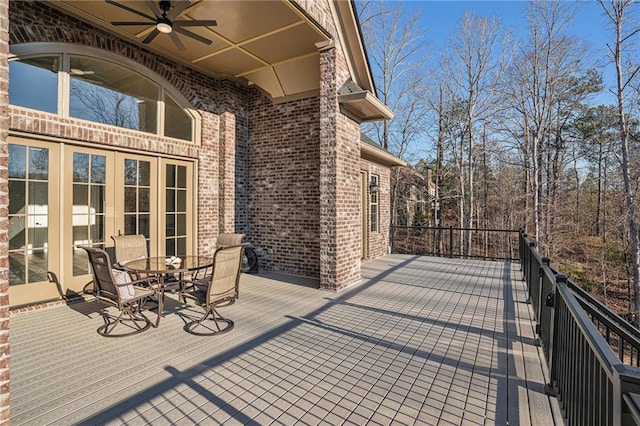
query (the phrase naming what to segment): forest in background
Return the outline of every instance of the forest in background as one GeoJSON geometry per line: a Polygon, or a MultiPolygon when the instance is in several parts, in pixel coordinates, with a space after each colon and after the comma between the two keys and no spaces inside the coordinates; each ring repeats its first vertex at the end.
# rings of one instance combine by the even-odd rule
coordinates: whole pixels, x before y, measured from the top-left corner
{"type": "MultiPolygon", "coordinates": [[[[612,35],[605,46],[592,47],[569,31],[580,2],[537,1],[526,4],[527,31],[515,35],[495,17],[479,16],[467,10],[452,30],[447,47],[437,53],[429,50],[428,36],[419,25],[419,14],[401,2],[361,1],[356,3],[378,97],[396,113],[393,120],[363,125],[363,131],[380,145],[410,163],[418,172],[430,168],[437,191],[428,217],[429,225],[482,228],[523,229],[537,242],[540,252],[552,259],[552,264],[631,322],[640,322],[640,287],[637,198],[640,180],[640,44],[640,24],[637,7],[633,1],[601,1],[602,23],[612,35]],[[615,85],[605,85],[602,72],[606,67],[615,74],[615,85]],[[598,104],[604,92],[614,96],[611,104],[598,104]],[[436,65],[425,69],[426,55],[437,58],[436,65]]],[[[392,223],[395,209],[404,195],[392,187],[392,223]]]]}

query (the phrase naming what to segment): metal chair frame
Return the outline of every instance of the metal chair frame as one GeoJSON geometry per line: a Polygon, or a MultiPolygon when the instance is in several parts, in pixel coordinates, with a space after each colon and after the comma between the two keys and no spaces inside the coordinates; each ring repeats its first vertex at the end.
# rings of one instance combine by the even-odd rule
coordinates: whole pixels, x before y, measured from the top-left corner
{"type": "Polygon", "coordinates": [[[140,312],[141,307],[149,297],[157,296],[159,301],[158,317],[162,311],[162,297],[158,297],[157,290],[153,289],[149,284],[149,278],[133,280],[129,283],[117,283],[112,271],[113,265],[107,252],[100,248],[82,245],[78,247],[86,251],[91,265],[95,290],[95,296],[97,300],[109,306],[117,308],[120,313],[118,317],[113,320],[105,307],[102,313],[105,323],[97,329],[98,334],[107,337],[122,337],[137,334],[148,329],[151,325],[151,321],[140,312]],[[113,333],[114,329],[124,321],[130,322],[134,330],[126,333],[113,333]],[[132,285],[135,293],[131,298],[122,298],[117,288],[132,285]]]}
{"type": "Polygon", "coordinates": [[[187,298],[192,299],[199,305],[203,307],[205,311],[201,318],[190,322],[185,325],[185,331],[195,335],[208,336],[225,333],[233,329],[234,325],[233,321],[222,316],[217,309],[221,304],[227,306],[235,301],[238,297],[238,292],[243,250],[247,244],[238,244],[218,248],[214,254],[212,272],[206,289],[194,284],[186,288],[186,282],[181,288],[179,296],[186,303],[187,298]],[[209,328],[204,323],[210,316],[214,327],[209,328]],[[206,332],[197,330],[199,326],[211,330],[206,332]]]}

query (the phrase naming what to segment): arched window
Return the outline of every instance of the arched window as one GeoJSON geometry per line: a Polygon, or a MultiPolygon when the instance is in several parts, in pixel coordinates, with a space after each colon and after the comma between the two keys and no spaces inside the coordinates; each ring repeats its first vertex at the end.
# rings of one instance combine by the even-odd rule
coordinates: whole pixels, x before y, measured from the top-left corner
{"type": "Polygon", "coordinates": [[[190,141],[197,141],[199,121],[195,112],[186,106],[186,100],[156,74],[133,62],[109,52],[55,43],[36,43],[32,45],[11,46],[14,56],[9,63],[9,102],[13,105],[57,114],[64,117],[70,117],[190,141]]]}

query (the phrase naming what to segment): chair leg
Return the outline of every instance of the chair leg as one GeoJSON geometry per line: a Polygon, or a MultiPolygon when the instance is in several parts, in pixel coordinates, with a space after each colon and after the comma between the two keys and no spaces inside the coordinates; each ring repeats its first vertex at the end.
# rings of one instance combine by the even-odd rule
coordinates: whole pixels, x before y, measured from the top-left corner
{"type": "Polygon", "coordinates": [[[156,321],[155,328],[158,328],[162,314],[163,310],[164,300],[164,294],[162,289],[158,293],[157,297],[158,301],[158,312],[156,321]]]}
{"type": "Polygon", "coordinates": [[[119,316],[113,321],[111,321],[108,312],[104,311],[103,314],[103,318],[106,323],[97,329],[98,334],[105,337],[123,337],[137,334],[148,329],[151,325],[151,321],[142,315],[137,315],[133,308],[134,307],[127,307],[121,311],[119,316]],[[113,332],[117,325],[123,323],[123,321],[131,322],[131,325],[135,327],[135,330],[125,333],[114,334],[113,332]],[[122,318],[126,315],[129,318],[122,318]]]}
{"type": "Polygon", "coordinates": [[[213,306],[212,306],[207,308],[203,316],[199,320],[193,321],[185,325],[185,329],[188,333],[200,336],[210,336],[225,333],[233,329],[234,325],[234,322],[228,319],[223,318],[213,306]],[[208,317],[210,313],[216,329],[211,328],[203,323],[208,317]],[[194,330],[199,326],[212,331],[203,332],[197,331],[194,330]]]}

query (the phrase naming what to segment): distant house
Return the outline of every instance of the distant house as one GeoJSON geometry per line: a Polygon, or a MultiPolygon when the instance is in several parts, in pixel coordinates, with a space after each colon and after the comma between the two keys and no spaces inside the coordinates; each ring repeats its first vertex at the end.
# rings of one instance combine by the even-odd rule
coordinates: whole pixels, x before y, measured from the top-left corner
{"type": "Polygon", "coordinates": [[[391,174],[391,187],[395,189],[396,196],[395,201],[395,226],[434,226],[434,212],[437,207],[435,203],[436,189],[435,183],[432,180],[431,171],[428,167],[423,174],[410,167],[400,167],[391,174]]]}

